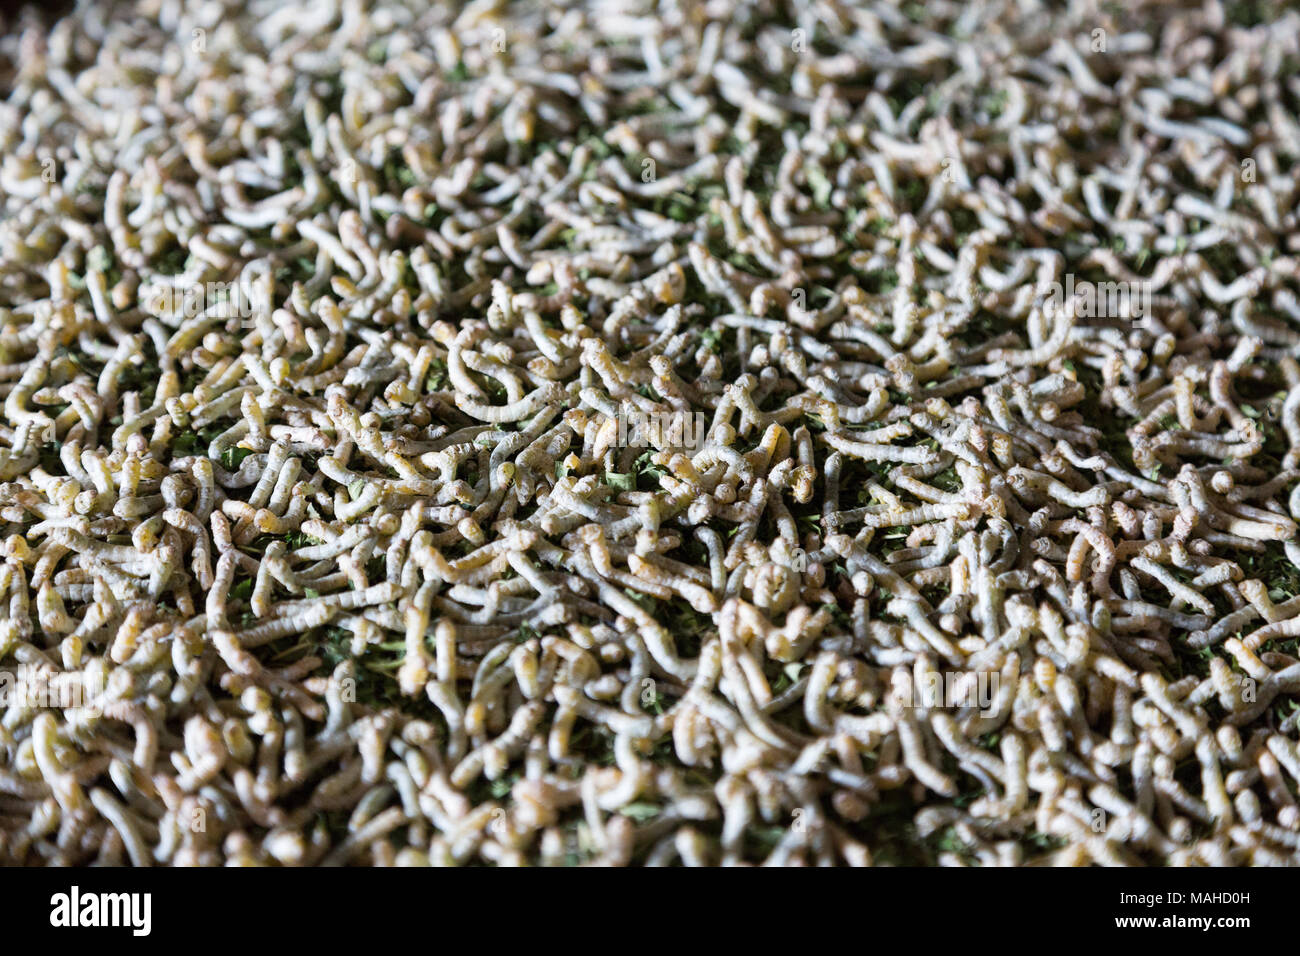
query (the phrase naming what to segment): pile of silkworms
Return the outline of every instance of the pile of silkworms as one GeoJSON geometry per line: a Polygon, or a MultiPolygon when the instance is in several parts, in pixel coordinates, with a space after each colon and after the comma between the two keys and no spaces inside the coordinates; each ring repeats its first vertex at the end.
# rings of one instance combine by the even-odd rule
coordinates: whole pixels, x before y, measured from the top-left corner
{"type": "Polygon", "coordinates": [[[81,3],[61,20],[24,12],[0,40],[0,855],[5,864],[317,865],[1282,864],[1300,855],[1300,547],[1300,167],[1300,16],[1277,3],[745,0],[417,3],[139,0],[81,3]]]}

